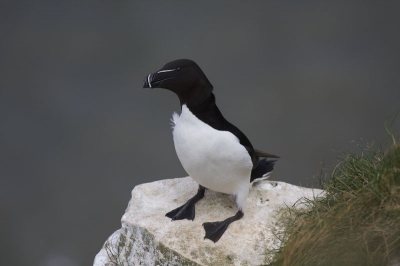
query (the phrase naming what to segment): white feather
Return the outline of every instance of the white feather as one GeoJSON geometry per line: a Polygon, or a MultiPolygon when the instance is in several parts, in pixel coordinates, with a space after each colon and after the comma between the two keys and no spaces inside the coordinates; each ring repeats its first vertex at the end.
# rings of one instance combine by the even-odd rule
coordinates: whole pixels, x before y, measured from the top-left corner
{"type": "Polygon", "coordinates": [[[268,179],[270,175],[272,172],[273,171],[269,172],[263,175],[262,177],[254,179],[252,183],[258,182],[264,180],[268,179]]]}
{"type": "Polygon", "coordinates": [[[174,130],[176,124],[178,123],[180,115],[175,112],[174,112],[171,119],[170,118],[172,129],[174,130]]]}
{"type": "Polygon", "coordinates": [[[238,138],[228,131],[220,131],[213,128],[200,120],[188,109],[186,105],[182,105],[182,112],[180,116],[174,113],[171,121],[173,122],[173,136],[175,148],[179,159],[187,173],[197,182],[201,185],[212,190],[224,193],[235,195],[237,204],[240,210],[244,210],[246,200],[250,185],[250,177],[252,166],[252,161],[245,147],[241,145],[238,138]]]}

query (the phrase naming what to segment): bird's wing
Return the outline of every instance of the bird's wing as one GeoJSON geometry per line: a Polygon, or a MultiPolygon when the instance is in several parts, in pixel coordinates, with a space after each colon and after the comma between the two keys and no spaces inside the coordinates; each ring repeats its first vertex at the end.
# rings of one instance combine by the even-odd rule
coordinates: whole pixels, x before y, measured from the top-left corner
{"type": "Polygon", "coordinates": [[[200,105],[194,106],[189,106],[189,108],[193,114],[202,121],[210,126],[215,129],[222,131],[228,131],[237,137],[241,145],[245,147],[249,154],[253,163],[254,167],[256,167],[258,163],[258,157],[267,158],[279,158],[279,156],[274,155],[270,154],[254,149],[251,143],[244,133],[240,131],[237,127],[232,124],[225,119],[215,103],[215,98],[214,94],[212,94],[205,102],[200,105]]]}

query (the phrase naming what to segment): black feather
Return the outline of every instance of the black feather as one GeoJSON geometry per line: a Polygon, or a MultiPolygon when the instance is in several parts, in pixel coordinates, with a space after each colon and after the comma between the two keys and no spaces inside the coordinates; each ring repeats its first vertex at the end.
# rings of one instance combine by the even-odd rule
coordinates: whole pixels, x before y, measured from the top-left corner
{"type": "Polygon", "coordinates": [[[271,160],[261,159],[263,160],[259,160],[257,165],[256,167],[252,169],[250,182],[252,182],[256,179],[263,178],[263,176],[273,171],[274,169],[274,165],[276,161],[277,160],[271,160]]]}

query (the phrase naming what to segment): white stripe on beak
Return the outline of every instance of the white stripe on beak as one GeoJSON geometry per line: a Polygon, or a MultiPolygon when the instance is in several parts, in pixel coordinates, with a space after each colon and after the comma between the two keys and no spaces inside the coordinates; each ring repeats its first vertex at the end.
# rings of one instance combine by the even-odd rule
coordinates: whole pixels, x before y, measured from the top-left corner
{"type": "Polygon", "coordinates": [[[150,75],[152,74],[149,74],[147,78],[148,82],[150,88],[152,88],[150,81],[150,75]]]}

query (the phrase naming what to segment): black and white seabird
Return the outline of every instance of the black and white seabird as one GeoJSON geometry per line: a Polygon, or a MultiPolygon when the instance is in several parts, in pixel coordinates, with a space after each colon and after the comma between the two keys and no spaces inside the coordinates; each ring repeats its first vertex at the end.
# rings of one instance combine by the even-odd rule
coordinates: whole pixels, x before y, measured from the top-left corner
{"type": "Polygon", "coordinates": [[[264,158],[280,158],[277,156],[254,149],[248,138],[236,127],[226,120],[217,107],[212,85],[198,65],[193,61],[186,59],[180,59],[168,63],[158,71],[145,76],[143,88],[163,88],[174,92],[179,98],[181,106],[181,115],[173,113],[173,139],[177,155],[184,169],[200,185],[197,194],[183,205],[167,213],[166,216],[174,220],[188,219],[193,220],[195,216],[195,203],[203,198],[206,189],[234,195],[238,209],[235,215],[222,221],[204,223],[205,237],[216,243],[231,223],[242,218],[244,214],[245,205],[251,183],[256,180],[265,179],[269,173],[273,171],[275,160],[268,160],[264,158]]]}

